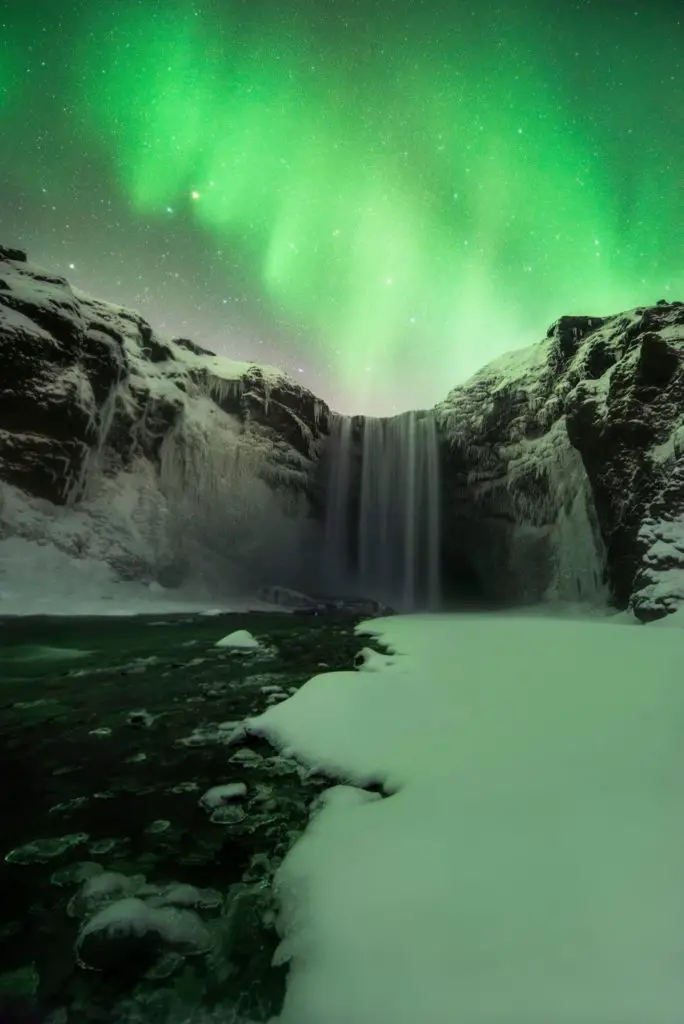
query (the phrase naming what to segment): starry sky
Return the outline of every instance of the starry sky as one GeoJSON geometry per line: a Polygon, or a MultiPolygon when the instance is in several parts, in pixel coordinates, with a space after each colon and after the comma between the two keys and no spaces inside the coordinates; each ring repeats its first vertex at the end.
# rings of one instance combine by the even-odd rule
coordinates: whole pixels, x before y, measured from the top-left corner
{"type": "Polygon", "coordinates": [[[552,320],[565,313],[605,314],[664,298],[684,298],[684,5],[678,0],[282,0],[9,0],[0,9],[0,241],[28,248],[31,258],[97,296],[137,308],[165,335],[189,337],[230,357],[279,364],[341,411],[383,414],[430,405],[492,357],[541,337],[552,320]]]}

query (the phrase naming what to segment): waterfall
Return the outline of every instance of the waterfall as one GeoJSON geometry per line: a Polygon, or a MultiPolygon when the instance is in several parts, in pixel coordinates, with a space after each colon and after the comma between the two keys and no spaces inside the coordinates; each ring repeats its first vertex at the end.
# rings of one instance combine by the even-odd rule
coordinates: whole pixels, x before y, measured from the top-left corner
{"type": "Polygon", "coordinates": [[[325,489],[325,513],[324,566],[325,586],[335,592],[340,586],[344,589],[353,584],[353,570],[351,556],[351,508],[353,455],[351,418],[339,416],[334,422],[327,448],[327,477],[325,489]]]}
{"type": "Polygon", "coordinates": [[[363,596],[373,597],[404,611],[436,608],[439,604],[439,547],[440,543],[438,442],[434,417],[428,412],[410,412],[391,418],[338,418],[330,441],[326,492],[325,557],[327,582],[348,588],[352,585],[363,596]]]}

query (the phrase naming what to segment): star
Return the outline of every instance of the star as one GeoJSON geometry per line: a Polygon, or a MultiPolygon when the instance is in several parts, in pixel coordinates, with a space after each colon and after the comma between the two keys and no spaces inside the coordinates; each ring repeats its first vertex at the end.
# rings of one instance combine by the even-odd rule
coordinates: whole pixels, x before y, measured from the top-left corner
{"type": "Polygon", "coordinates": [[[306,20],[301,0],[252,2],[248,25],[235,15],[236,4],[192,0],[65,4],[49,0],[3,4],[0,114],[13,128],[2,171],[4,241],[27,248],[35,264],[67,272],[85,292],[123,306],[134,303],[155,328],[160,324],[224,355],[279,363],[321,385],[320,397],[338,408],[371,413],[438,403],[449,388],[499,354],[543,336],[550,322],[568,312],[612,311],[684,295],[680,232],[681,202],[677,91],[682,0],[657,0],[637,5],[607,0],[581,0],[565,5],[532,0],[492,5],[441,0],[314,3],[328,14],[306,20]],[[68,76],[46,55],[45,39],[59,38],[77,61],[68,76]],[[611,39],[605,61],[577,40],[589,39],[599,23],[611,39]],[[64,12],[78,5],[82,18],[64,12]]]}

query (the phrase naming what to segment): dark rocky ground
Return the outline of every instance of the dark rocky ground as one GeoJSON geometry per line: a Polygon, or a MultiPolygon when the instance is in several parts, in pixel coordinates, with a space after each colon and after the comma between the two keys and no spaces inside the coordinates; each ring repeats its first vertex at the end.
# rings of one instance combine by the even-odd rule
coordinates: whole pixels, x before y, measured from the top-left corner
{"type": "Polygon", "coordinates": [[[0,1020],[84,1024],[214,1019],[264,1021],[279,1010],[287,969],[270,965],[277,941],[272,880],[276,868],[306,824],[310,802],[330,782],[310,775],[257,739],[229,743],[236,724],[286,696],[320,670],[352,668],[355,653],[369,641],[353,635],[354,622],[253,614],[210,617],[83,619],[25,619],[0,621],[0,815],[3,859],[0,863],[0,1020]],[[74,953],[77,936],[97,912],[123,897],[170,909],[200,936],[190,944],[146,934],[96,932],[79,943],[81,966],[74,953]],[[220,808],[217,821],[198,802],[210,787],[229,782],[245,782],[247,795],[220,808]],[[219,638],[246,627],[265,645],[243,654],[214,646],[219,638]]]}

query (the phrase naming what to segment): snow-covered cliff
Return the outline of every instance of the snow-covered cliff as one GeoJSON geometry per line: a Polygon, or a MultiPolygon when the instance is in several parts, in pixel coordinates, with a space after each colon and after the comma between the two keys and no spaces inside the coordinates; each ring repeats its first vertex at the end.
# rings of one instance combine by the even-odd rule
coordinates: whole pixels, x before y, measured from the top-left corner
{"type": "Polygon", "coordinates": [[[471,574],[474,587],[496,601],[535,601],[545,596],[574,600],[597,599],[605,582],[609,601],[619,608],[630,607],[643,622],[659,618],[684,606],[684,302],[660,302],[656,306],[636,309],[611,317],[564,317],[553,324],[543,342],[490,363],[465,384],[454,389],[436,410],[443,439],[444,565],[448,577],[471,574]]]}
{"type": "MultiPolygon", "coordinates": [[[[139,314],[83,295],[65,281],[30,264],[22,252],[0,248],[0,611],[26,610],[18,583],[28,587],[32,609],[41,579],[70,576],[74,602],[86,587],[122,593],[126,581],[166,588],[193,587],[205,597],[255,589],[260,583],[322,586],[320,526],[327,486],[316,466],[333,418],[327,406],[281,371],[220,358],[185,339],[163,340],[139,314]]],[[[561,317],[540,344],[495,360],[453,391],[434,410],[441,446],[441,569],[452,599],[469,592],[489,604],[533,603],[545,599],[612,603],[648,622],[684,607],[684,302],[663,302],[610,317],[561,317]]],[[[348,500],[349,509],[360,509],[359,494],[348,500]]]]}
{"type": "Polygon", "coordinates": [[[138,313],[83,295],[64,280],[30,264],[22,251],[0,249],[0,526],[6,570],[4,612],[21,603],[17,590],[17,573],[29,588],[39,583],[35,576],[50,550],[89,567],[89,572],[110,571],[115,579],[176,586],[191,579],[213,593],[227,593],[273,579],[297,579],[306,547],[309,479],[329,413],[326,405],[278,369],[227,360],[182,339],[162,340],[138,313]]]}

